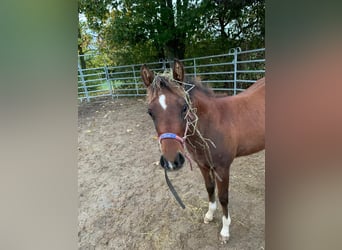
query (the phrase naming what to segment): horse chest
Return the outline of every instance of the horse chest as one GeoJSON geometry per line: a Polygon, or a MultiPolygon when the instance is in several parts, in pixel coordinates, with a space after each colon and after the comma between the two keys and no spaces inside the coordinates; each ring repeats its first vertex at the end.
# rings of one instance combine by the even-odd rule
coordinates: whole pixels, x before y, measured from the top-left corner
{"type": "Polygon", "coordinates": [[[199,166],[222,166],[227,165],[227,162],[231,162],[231,154],[226,150],[222,146],[221,142],[208,141],[204,142],[201,140],[193,140],[191,141],[187,141],[187,149],[191,156],[196,162],[199,166]]]}

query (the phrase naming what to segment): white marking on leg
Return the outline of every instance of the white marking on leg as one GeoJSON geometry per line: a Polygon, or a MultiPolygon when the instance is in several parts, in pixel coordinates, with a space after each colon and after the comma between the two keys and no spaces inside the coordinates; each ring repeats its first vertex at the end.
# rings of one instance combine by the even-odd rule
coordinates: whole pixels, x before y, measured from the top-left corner
{"type": "Polygon", "coordinates": [[[216,201],[212,202],[214,203],[210,202],[209,203],[209,207],[207,213],[205,215],[204,219],[204,223],[206,223],[206,224],[212,221],[213,219],[214,213],[217,208],[216,201]]]}
{"type": "Polygon", "coordinates": [[[165,95],[160,95],[159,98],[159,102],[161,106],[165,111],[167,107],[166,103],[166,99],[165,95]]]}
{"type": "Polygon", "coordinates": [[[230,236],[229,231],[229,226],[231,222],[231,219],[228,211],[228,217],[227,219],[224,215],[222,218],[222,225],[223,223],[222,229],[220,233],[222,237],[224,240],[228,240],[229,236],[230,236]]]}

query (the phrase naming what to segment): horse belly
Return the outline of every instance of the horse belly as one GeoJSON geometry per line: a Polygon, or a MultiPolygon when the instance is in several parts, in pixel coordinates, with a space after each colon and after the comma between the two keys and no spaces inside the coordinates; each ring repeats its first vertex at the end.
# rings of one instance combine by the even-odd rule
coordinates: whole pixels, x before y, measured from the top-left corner
{"type": "Polygon", "coordinates": [[[240,140],[237,150],[237,157],[249,155],[260,151],[264,149],[265,149],[265,137],[264,133],[255,133],[253,134],[245,134],[240,140]]]}

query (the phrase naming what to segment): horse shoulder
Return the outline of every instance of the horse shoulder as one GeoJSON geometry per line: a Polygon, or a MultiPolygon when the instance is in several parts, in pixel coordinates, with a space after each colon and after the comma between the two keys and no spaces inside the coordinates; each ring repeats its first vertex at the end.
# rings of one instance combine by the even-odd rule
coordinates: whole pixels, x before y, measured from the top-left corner
{"type": "Polygon", "coordinates": [[[226,103],[227,107],[230,111],[227,117],[231,124],[230,127],[230,133],[232,133],[233,143],[236,148],[237,156],[250,154],[250,152],[259,151],[259,149],[264,147],[265,119],[265,114],[264,95],[257,93],[261,90],[262,92],[262,85],[261,85],[253,91],[247,94],[239,94],[235,96],[231,96],[226,103]]]}
{"type": "Polygon", "coordinates": [[[232,157],[235,157],[236,147],[239,132],[237,116],[236,107],[236,103],[233,96],[227,96],[227,97],[216,99],[217,115],[216,124],[218,132],[220,131],[218,140],[219,138],[225,146],[224,147],[228,150],[232,157]]]}

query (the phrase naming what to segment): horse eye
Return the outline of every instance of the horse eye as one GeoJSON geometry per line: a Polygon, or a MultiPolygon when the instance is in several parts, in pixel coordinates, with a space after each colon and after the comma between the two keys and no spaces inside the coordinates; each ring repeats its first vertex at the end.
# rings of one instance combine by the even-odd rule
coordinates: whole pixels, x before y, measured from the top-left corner
{"type": "Polygon", "coordinates": [[[182,113],[185,113],[186,112],[188,108],[187,104],[185,104],[182,109],[182,113]]]}

